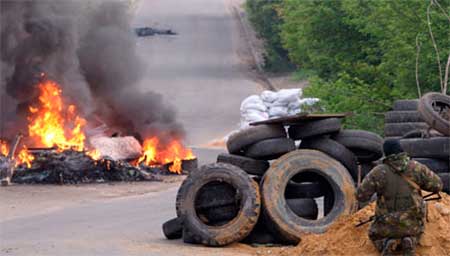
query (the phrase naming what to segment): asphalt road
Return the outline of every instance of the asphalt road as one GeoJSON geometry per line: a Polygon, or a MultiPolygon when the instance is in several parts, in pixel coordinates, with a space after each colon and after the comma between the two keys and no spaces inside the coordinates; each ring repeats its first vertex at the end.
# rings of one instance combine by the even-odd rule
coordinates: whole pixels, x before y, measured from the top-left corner
{"type": "Polygon", "coordinates": [[[178,34],[174,36],[153,36],[139,39],[139,52],[148,64],[144,79],[141,84],[142,91],[150,90],[158,92],[164,95],[166,101],[175,106],[178,112],[179,119],[186,129],[187,140],[190,145],[199,145],[224,136],[238,127],[240,102],[246,97],[261,90],[260,86],[249,78],[245,71],[245,64],[240,60],[238,53],[246,44],[240,35],[238,22],[232,17],[230,8],[227,2],[232,0],[191,0],[187,1],[165,0],[154,0],[150,1],[141,1],[134,24],[136,27],[147,26],[163,29],[171,29],[178,34]]]}
{"type": "MultiPolygon", "coordinates": [[[[238,23],[233,18],[224,0],[191,0],[187,1],[167,0],[142,0],[137,10],[136,26],[148,26],[171,29],[179,34],[175,36],[159,36],[139,39],[139,50],[147,65],[146,76],[141,85],[142,91],[151,90],[160,92],[179,111],[179,118],[185,127],[190,145],[201,145],[213,139],[219,138],[236,128],[239,121],[239,103],[243,98],[260,90],[259,86],[247,76],[237,54],[244,44],[238,33],[238,23]]],[[[45,214],[25,214],[20,217],[0,221],[0,255],[167,255],[249,255],[253,251],[239,244],[225,249],[207,248],[183,244],[179,241],[169,241],[164,239],[161,230],[162,223],[175,215],[175,196],[177,188],[175,186],[165,190],[144,195],[71,205],[45,214]]],[[[218,151],[195,148],[196,152],[202,163],[213,161],[218,151]]]]}

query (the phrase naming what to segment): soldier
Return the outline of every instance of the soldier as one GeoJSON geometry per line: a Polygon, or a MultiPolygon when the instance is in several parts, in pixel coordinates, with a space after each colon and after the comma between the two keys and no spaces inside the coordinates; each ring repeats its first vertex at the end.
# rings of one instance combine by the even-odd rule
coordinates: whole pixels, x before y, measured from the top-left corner
{"type": "Polygon", "coordinates": [[[426,214],[426,203],[422,197],[421,190],[433,192],[439,192],[442,188],[442,182],[438,176],[425,166],[409,158],[402,148],[398,140],[392,139],[384,141],[383,149],[386,157],[382,159],[382,163],[375,167],[364,179],[357,191],[357,199],[361,202],[367,202],[376,192],[377,198],[377,202],[374,221],[369,230],[369,237],[382,255],[391,255],[395,252],[400,252],[404,255],[415,255],[415,249],[422,233],[424,230],[424,222],[426,214]]]}

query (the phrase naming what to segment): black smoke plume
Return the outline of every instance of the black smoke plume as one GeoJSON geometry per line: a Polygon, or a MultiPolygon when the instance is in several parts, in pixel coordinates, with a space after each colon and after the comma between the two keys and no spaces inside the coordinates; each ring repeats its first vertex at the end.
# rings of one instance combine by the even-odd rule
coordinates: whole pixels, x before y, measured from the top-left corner
{"type": "Polygon", "coordinates": [[[102,120],[111,128],[124,134],[139,133],[142,137],[157,136],[170,139],[174,137],[184,138],[183,127],[176,121],[176,114],[173,108],[164,102],[161,95],[143,90],[137,87],[143,73],[143,65],[136,50],[136,38],[130,25],[130,14],[126,2],[114,1],[51,1],[47,0],[37,1],[1,1],[0,7],[0,137],[11,137],[18,131],[26,131],[26,119],[29,105],[36,101],[38,93],[35,85],[44,77],[54,80],[61,85],[66,100],[77,105],[84,116],[91,120],[102,120]]]}

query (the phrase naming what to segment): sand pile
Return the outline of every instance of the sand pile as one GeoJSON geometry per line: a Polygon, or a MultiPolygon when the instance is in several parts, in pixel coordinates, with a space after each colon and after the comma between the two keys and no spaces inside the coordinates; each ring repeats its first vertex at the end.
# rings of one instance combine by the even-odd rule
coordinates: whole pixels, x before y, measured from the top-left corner
{"type": "MultiPolygon", "coordinates": [[[[328,233],[318,235],[314,234],[303,236],[301,242],[297,247],[289,248],[262,250],[257,251],[259,255],[281,255],[279,256],[301,255],[379,255],[376,249],[371,242],[367,235],[370,224],[367,224],[358,228],[354,227],[362,220],[367,220],[374,212],[375,205],[374,203],[359,211],[355,214],[350,216],[343,216],[335,222],[327,232],[328,233]]],[[[417,255],[431,255],[435,256],[446,255],[450,255],[450,196],[442,192],[443,199],[439,201],[429,201],[428,211],[429,209],[425,232],[421,239],[417,251],[417,255]]]]}

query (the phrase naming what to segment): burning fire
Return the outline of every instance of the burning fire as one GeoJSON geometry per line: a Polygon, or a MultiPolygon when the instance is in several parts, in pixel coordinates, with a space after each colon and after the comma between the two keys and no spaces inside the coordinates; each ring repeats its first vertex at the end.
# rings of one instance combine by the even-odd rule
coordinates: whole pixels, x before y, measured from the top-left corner
{"type": "Polygon", "coordinates": [[[174,173],[181,174],[182,168],[182,160],[186,160],[193,159],[194,156],[191,150],[183,146],[180,141],[176,140],[171,141],[168,145],[163,145],[157,137],[153,137],[145,140],[143,144],[143,155],[139,158],[138,163],[143,163],[149,166],[160,164],[171,164],[168,170],[174,173]]]}
{"type": "Polygon", "coordinates": [[[9,147],[6,141],[0,140],[0,154],[4,156],[7,156],[9,152],[9,147]]]}
{"type": "Polygon", "coordinates": [[[62,150],[71,149],[82,151],[84,147],[85,136],[81,129],[86,125],[86,120],[77,115],[75,106],[73,105],[65,106],[62,99],[62,91],[54,81],[46,80],[38,85],[40,91],[39,102],[39,106],[30,107],[29,110],[31,114],[29,118],[30,123],[28,127],[29,135],[37,140],[41,144],[47,147],[57,146],[57,148],[62,150]]]}
{"type": "MultiPolygon", "coordinates": [[[[33,142],[33,146],[56,147],[58,151],[69,150],[84,151],[86,137],[83,130],[86,124],[86,120],[78,115],[75,105],[65,105],[62,94],[62,90],[56,82],[50,80],[46,80],[37,85],[40,93],[37,104],[29,107],[28,126],[28,133],[33,142]]],[[[169,169],[170,172],[181,174],[182,170],[182,160],[187,160],[195,158],[191,150],[183,146],[180,140],[173,140],[168,144],[162,143],[157,136],[144,140],[142,156],[138,159],[138,164],[143,164],[150,166],[170,164],[169,169]]],[[[28,151],[24,145],[16,156],[17,160],[17,164],[26,164],[29,168],[34,158],[28,151]]],[[[7,156],[9,150],[9,145],[4,141],[0,141],[0,154],[7,156]]],[[[99,150],[92,150],[85,153],[93,159],[97,160],[101,158],[99,150]]]]}
{"type": "MultiPolygon", "coordinates": [[[[34,156],[30,154],[29,153],[25,145],[22,148],[17,155],[16,163],[16,167],[17,166],[21,164],[26,164],[29,169],[31,167],[31,163],[34,159],[34,156]]],[[[5,141],[0,140],[0,155],[2,155],[7,156],[9,153],[9,146],[7,142],[5,141]]],[[[13,158],[14,159],[15,159],[14,155],[13,158]]]]}

